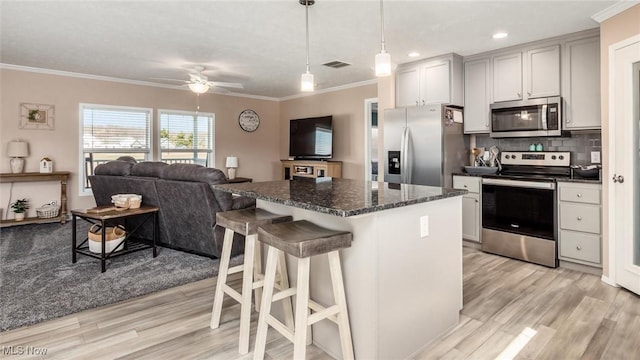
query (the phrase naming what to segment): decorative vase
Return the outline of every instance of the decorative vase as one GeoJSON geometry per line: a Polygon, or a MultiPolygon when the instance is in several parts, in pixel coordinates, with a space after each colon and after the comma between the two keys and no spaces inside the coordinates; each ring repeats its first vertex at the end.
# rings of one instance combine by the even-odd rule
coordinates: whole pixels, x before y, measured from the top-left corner
{"type": "Polygon", "coordinates": [[[15,221],[23,221],[25,218],[25,213],[23,212],[21,213],[14,213],[15,215],[15,221]]]}

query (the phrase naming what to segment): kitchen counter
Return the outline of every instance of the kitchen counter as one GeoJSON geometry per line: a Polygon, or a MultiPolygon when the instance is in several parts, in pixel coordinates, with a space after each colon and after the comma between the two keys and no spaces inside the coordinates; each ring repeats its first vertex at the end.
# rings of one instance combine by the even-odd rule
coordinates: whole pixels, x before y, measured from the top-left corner
{"type": "Polygon", "coordinates": [[[463,195],[468,191],[464,190],[406,184],[397,184],[337,178],[319,178],[317,179],[303,179],[235,184],[213,185],[214,189],[234,193],[240,195],[299,208],[342,217],[348,217],[447,198],[463,195]]]}
{"type": "MultiPolygon", "coordinates": [[[[602,179],[579,178],[556,177],[556,181],[559,182],[584,183],[595,184],[602,184],[602,179]]],[[[471,174],[464,172],[456,172],[451,174],[456,176],[460,176],[483,177],[497,177],[493,174],[488,176],[481,174],[471,174]]]]}
{"type": "MultiPolygon", "coordinates": [[[[349,231],[354,235],[351,247],[340,250],[342,268],[355,356],[359,359],[407,359],[424,347],[459,324],[459,313],[462,308],[462,195],[467,191],[404,184],[400,185],[359,180],[323,178],[215,185],[214,189],[255,198],[257,207],[279,214],[292,216],[294,220],[306,220],[330,229],[349,231]]],[[[322,304],[334,304],[328,265],[326,257],[315,257],[312,261],[310,285],[311,298],[322,304]]],[[[313,325],[313,343],[335,358],[340,358],[341,351],[339,337],[335,325],[326,320],[313,325]]],[[[292,283],[296,282],[297,273],[296,262],[289,261],[288,273],[292,283]]],[[[282,316],[275,307],[276,316],[282,316]]]]}

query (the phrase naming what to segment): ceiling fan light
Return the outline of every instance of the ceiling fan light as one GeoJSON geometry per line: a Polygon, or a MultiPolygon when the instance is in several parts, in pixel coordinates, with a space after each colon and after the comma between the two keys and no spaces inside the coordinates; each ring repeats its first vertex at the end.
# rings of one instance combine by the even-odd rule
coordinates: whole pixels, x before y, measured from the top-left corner
{"type": "Polygon", "coordinates": [[[375,56],[375,75],[378,77],[388,76],[391,75],[391,59],[390,54],[383,50],[375,56]]]}
{"type": "Polygon", "coordinates": [[[188,86],[192,92],[199,94],[206,93],[209,89],[209,85],[200,83],[189,83],[188,86]]]}
{"type": "Polygon", "coordinates": [[[301,88],[300,88],[302,92],[313,92],[314,90],[314,76],[311,72],[306,72],[301,75],[301,88]]]}

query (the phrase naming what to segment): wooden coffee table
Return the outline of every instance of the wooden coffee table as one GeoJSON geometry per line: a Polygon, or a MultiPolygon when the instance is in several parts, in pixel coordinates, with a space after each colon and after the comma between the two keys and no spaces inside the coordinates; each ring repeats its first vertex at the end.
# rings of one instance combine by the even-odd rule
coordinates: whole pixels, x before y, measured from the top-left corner
{"type": "Polygon", "coordinates": [[[89,209],[71,210],[72,218],[72,262],[77,263],[77,253],[101,260],[101,272],[106,272],[106,260],[111,258],[146,249],[153,249],[153,257],[157,257],[156,238],[158,231],[158,214],[159,208],[154,206],[142,206],[137,209],[129,209],[121,211],[117,210],[113,210],[96,213],[89,209]],[[102,229],[106,229],[108,225],[116,226],[124,221],[126,232],[125,238],[113,249],[118,249],[119,244],[124,242],[124,249],[107,253],[105,250],[106,245],[105,238],[106,231],[102,231],[101,253],[94,253],[89,250],[88,236],[78,246],[77,241],[77,218],[82,219],[92,224],[100,224],[102,229]],[[150,220],[153,222],[153,234],[152,239],[144,239],[137,236],[140,228],[150,220]],[[128,220],[134,217],[142,217],[142,221],[132,228],[128,224],[128,220]]]}

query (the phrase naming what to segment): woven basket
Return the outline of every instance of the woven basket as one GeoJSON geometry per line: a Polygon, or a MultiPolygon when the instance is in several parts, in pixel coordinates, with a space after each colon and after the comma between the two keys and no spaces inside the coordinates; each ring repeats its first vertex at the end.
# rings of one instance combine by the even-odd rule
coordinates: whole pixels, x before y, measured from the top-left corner
{"type": "Polygon", "coordinates": [[[36,213],[38,218],[53,218],[58,216],[59,215],[60,207],[55,205],[50,204],[46,204],[41,207],[36,209],[36,213]]]}
{"type": "MultiPolygon", "coordinates": [[[[125,228],[120,225],[114,227],[107,227],[105,235],[105,250],[108,254],[115,249],[118,244],[125,238],[126,234],[125,228]]],[[[101,253],[102,251],[101,247],[102,233],[101,225],[95,224],[90,227],[88,232],[89,244],[89,251],[96,253],[101,253]]],[[[123,249],[123,244],[118,247],[118,251],[123,249]]]]}

